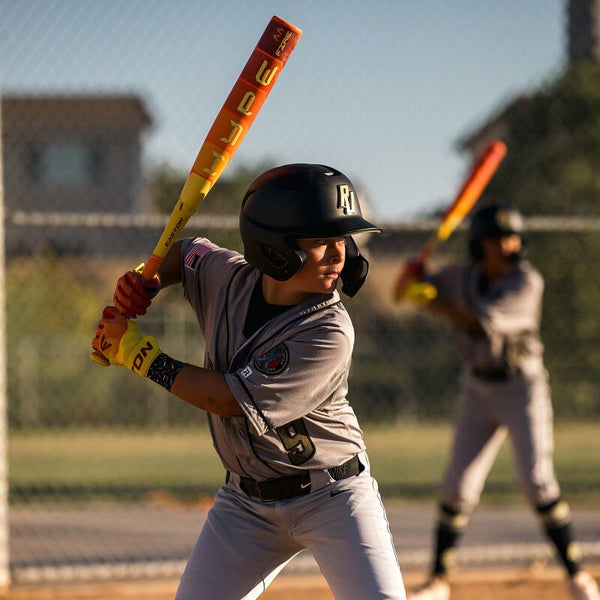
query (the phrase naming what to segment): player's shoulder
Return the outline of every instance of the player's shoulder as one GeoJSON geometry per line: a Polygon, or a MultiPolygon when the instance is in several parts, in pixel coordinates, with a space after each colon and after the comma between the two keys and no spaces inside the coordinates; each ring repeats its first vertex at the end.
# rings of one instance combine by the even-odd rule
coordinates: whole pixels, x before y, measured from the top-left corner
{"type": "Polygon", "coordinates": [[[521,293],[534,294],[541,297],[544,291],[545,285],[544,279],[540,271],[528,261],[524,260],[520,260],[512,271],[504,281],[505,290],[510,290],[521,293]]]}
{"type": "Polygon", "coordinates": [[[299,311],[298,319],[296,325],[300,331],[306,332],[310,335],[324,339],[337,340],[341,342],[345,340],[351,344],[354,340],[354,330],[352,321],[336,290],[335,294],[319,296],[313,299],[306,308],[299,311]]]}
{"type": "Polygon", "coordinates": [[[187,238],[183,240],[181,250],[181,259],[185,268],[191,271],[196,270],[200,263],[208,261],[223,263],[235,263],[242,262],[244,259],[239,253],[229,249],[221,247],[207,238],[203,237],[196,237],[194,238],[187,238]]]}
{"type": "Polygon", "coordinates": [[[534,284],[543,285],[544,281],[543,275],[537,267],[527,260],[521,260],[517,265],[515,272],[518,276],[534,284]]]}

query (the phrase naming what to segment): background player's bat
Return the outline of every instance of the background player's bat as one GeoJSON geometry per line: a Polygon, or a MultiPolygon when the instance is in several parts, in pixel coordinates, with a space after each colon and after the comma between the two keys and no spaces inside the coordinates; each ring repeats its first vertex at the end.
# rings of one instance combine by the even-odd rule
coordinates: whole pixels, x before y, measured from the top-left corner
{"type": "MultiPolygon", "coordinates": [[[[158,270],[173,243],[221,174],[240,145],[302,34],[302,30],[274,15],[267,26],[210,129],[184,184],[181,194],[153,251],[142,272],[143,280],[149,280],[158,270]]],[[[99,352],[93,352],[90,358],[104,365],[109,364],[99,352]]]]}
{"type": "MultiPolygon", "coordinates": [[[[420,254],[419,260],[422,264],[428,261],[439,244],[446,240],[462,222],[481,195],[506,155],[507,148],[503,142],[497,140],[490,142],[469,174],[456,196],[442,215],[441,221],[436,231],[427,241],[420,254]]],[[[403,272],[396,283],[395,288],[396,299],[400,296],[410,277],[411,273],[403,272]]]]}
{"type": "Polygon", "coordinates": [[[426,243],[421,252],[420,260],[425,263],[431,256],[439,244],[447,239],[461,223],[482,194],[485,188],[497,170],[507,151],[505,144],[501,141],[495,140],[488,145],[475,165],[458,193],[443,215],[437,230],[426,243]]]}

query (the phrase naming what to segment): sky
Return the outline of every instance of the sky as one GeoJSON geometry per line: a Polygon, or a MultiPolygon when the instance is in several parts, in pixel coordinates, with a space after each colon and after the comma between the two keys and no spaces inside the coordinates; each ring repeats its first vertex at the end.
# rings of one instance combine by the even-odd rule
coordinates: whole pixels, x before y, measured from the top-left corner
{"type": "Polygon", "coordinates": [[[291,0],[0,0],[0,85],[3,94],[28,93],[135,93],[142,97],[154,123],[143,139],[145,169],[150,170],[163,161],[187,172],[224,101],[271,16],[277,14],[303,30],[303,34],[270,95],[227,169],[270,163],[312,162],[334,166],[351,178],[374,217],[386,222],[415,219],[447,204],[457,192],[468,167],[469,157],[459,152],[456,141],[480,125],[513,97],[539,88],[562,68],[566,54],[566,0],[291,0]]]}

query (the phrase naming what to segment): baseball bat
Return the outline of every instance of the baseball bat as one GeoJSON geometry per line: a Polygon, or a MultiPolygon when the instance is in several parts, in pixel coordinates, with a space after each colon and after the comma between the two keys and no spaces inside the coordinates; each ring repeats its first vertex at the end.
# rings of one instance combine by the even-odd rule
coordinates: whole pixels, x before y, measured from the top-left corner
{"type": "Polygon", "coordinates": [[[446,240],[460,224],[480,197],[504,158],[507,150],[505,144],[498,140],[490,142],[476,163],[454,199],[443,214],[437,230],[424,246],[420,256],[421,262],[426,262],[431,256],[439,244],[446,240]]]}
{"type": "MultiPolygon", "coordinates": [[[[465,180],[459,191],[443,214],[438,228],[425,244],[419,256],[419,262],[424,263],[429,260],[437,247],[451,235],[464,219],[480,197],[506,155],[507,149],[503,141],[495,140],[489,143],[465,180]]],[[[400,276],[395,286],[395,294],[397,299],[402,292],[410,275],[404,272],[400,276]]]]}
{"type": "MultiPolygon", "coordinates": [[[[281,72],[302,34],[302,30],[274,15],[269,22],[232,89],[216,117],[199,151],[185,182],[178,200],[150,257],[143,267],[142,278],[147,281],[158,271],[171,246],[193,214],[218,179],[237,150],[278,78],[281,72]]],[[[90,355],[92,359],[104,365],[108,364],[104,357],[96,351],[90,355]]]]}

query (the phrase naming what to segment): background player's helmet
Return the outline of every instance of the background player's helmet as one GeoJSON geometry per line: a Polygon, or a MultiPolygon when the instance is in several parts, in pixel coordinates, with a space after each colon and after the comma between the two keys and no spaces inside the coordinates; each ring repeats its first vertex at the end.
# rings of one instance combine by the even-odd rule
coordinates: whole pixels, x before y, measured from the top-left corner
{"type": "Polygon", "coordinates": [[[290,279],[302,266],[307,257],[295,241],[300,238],[322,238],[346,236],[346,260],[341,275],[343,284],[342,291],[349,296],[353,296],[363,284],[368,274],[368,262],[361,254],[351,234],[363,232],[381,232],[380,228],[363,218],[357,194],[350,180],[336,169],[324,165],[299,163],[276,167],[262,174],[249,187],[242,202],[240,217],[240,231],[244,247],[244,255],[248,263],[274,279],[282,281],[290,279]]]}
{"type": "Polygon", "coordinates": [[[511,207],[494,204],[481,208],[473,214],[470,225],[469,240],[469,251],[472,258],[479,260],[483,258],[483,252],[480,241],[485,238],[495,238],[514,234],[519,235],[522,241],[521,251],[512,257],[516,259],[523,257],[526,252],[526,231],[523,218],[519,211],[511,207]]]}

